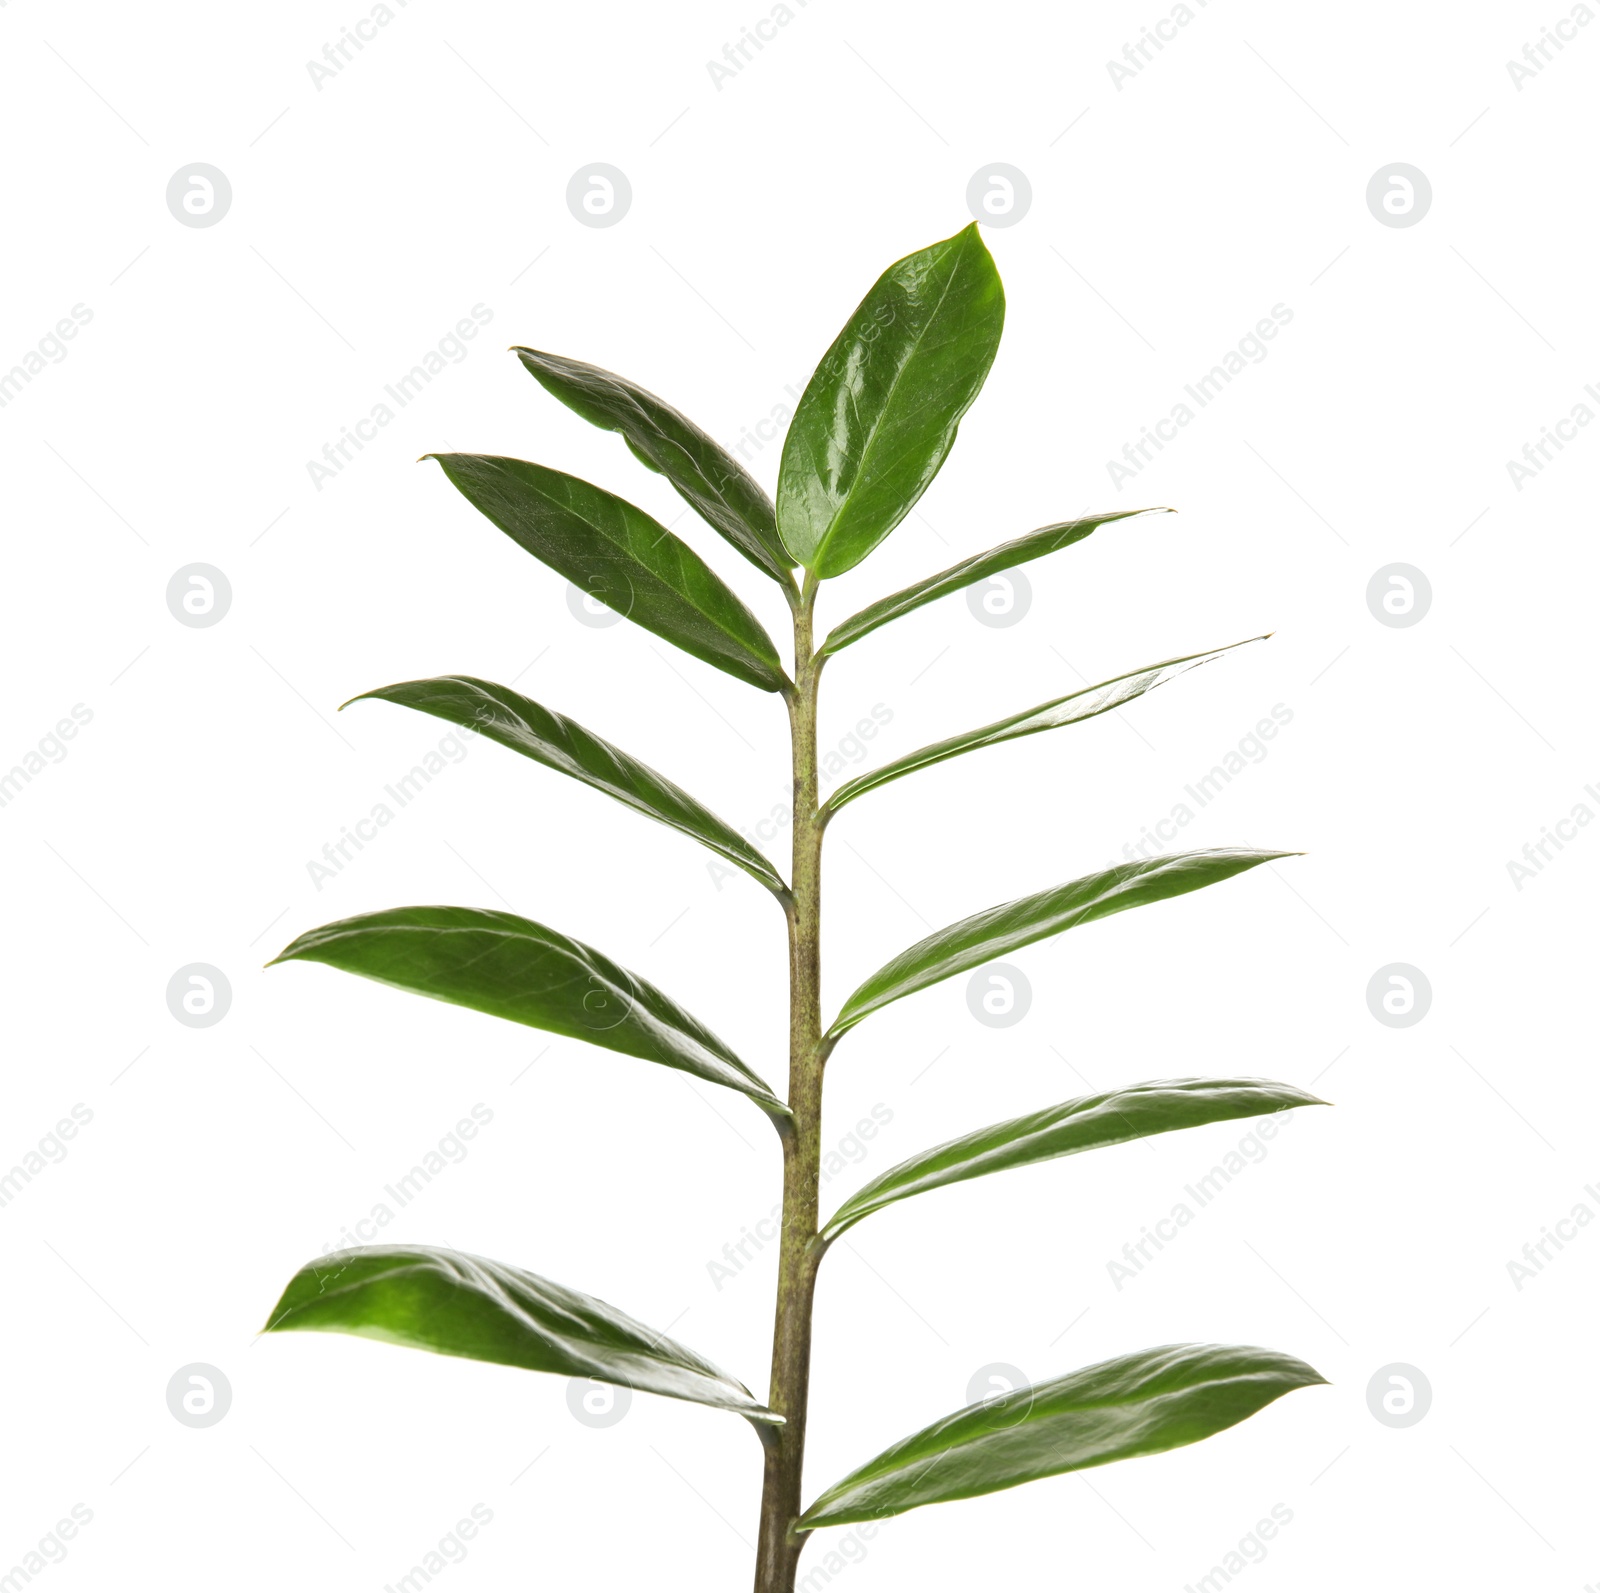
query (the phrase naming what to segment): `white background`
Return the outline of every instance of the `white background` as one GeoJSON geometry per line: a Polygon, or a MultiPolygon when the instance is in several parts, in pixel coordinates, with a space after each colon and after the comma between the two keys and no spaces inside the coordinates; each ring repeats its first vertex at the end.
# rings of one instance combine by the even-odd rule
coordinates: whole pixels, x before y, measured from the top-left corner
{"type": "MultiPolygon", "coordinates": [[[[1281,1503],[1294,1514],[1246,1585],[1572,1589],[1600,1578],[1592,1521],[1594,1228],[1517,1289],[1506,1265],[1599,1182],[1588,947],[1600,838],[1587,828],[1516,888],[1506,866],[1600,779],[1590,694],[1596,427],[1518,486],[1506,466],[1597,384],[1591,147],[1600,28],[1588,25],[1519,87],[1506,68],[1565,4],[1295,8],[1214,0],[1119,88],[1107,68],[1163,6],[807,6],[719,87],[706,64],[769,12],[760,4],[537,8],[414,0],[320,87],[306,68],[362,8],[11,4],[0,10],[6,236],[0,370],[82,304],[93,318],[0,412],[7,529],[0,767],[19,762],[80,702],[93,720],[2,809],[8,993],[0,1165],[21,1160],[77,1102],[94,1120],[0,1212],[6,1282],[2,1571],[81,1502],[94,1520],[41,1575],[49,1587],[382,1589],[482,1503],[494,1519],[440,1578],[448,1589],[748,1586],[759,1449],[736,1418],[642,1395],[605,1431],[574,1420],[562,1381],[323,1335],[253,1339],[282,1286],[480,1102],[493,1120],[383,1237],[459,1245],[608,1298],[765,1390],[773,1251],[716,1288],[707,1265],[777,1200],[778,1147],[749,1103],[671,1073],[308,966],[260,967],[301,929],[362,910],[429,901],[512,908],[593,942],[674,994],[771,1079],[784,1075],[781,916],[743,875],[715,884],[702,850],[483,742],[319,890],[307,867],[449,728],[383,704],[335,705],[385,681],[463,671],[516,685],[631,750],[749,829],[785,799],[782,706],[633,627],[578,624],[561,581],[480,520],[419,453],[441,447],[522,455],[593,478],[673,524],[781,635],[778,595],[622,448],[544,395],[503,349],[520,341],[616,368],[658,391],[731,446],[794,392],[885,265],[967,223],[968,179],[996,160],[1028,175],[1032,209],[989,237],[1009,294],[1005,344],[947,468],[904,527],[822,598],[823,622],[997,541],[1091,507],[1177,506],[1031,566],[1026,618],[991,628],[953,596],[841,655],[824,682],[824,746],[882,705],[869,763],[1143,663],[1275,629],[1275,637],[1096,722],[923,773],[849,809],[828,835],[827,1005],[927,929],[1114,860],[1279,703],[1293,720],[1175,843],[1280,845],[1308,855],[1017,955],[1033,1005],[1007,1030],[975,1022],[960,979],[893,1007],[852,1033],[830,1064],[829,1143],[878,1105],[892,1118],[828,1198],[928,1144],[1089,1089],[1174,1074],[1261,1073],[1326,1094],[1130,1284],[1106,1267],[1247,1131],[1229,1124],[967,1185],[877,1215],[830,1256],[820,1285],[807,1494],[964,1400],[975,1370],[1004,1362],[1040,1378],[1147,1344],[1217,1338],[1298,1353],[1330,1378],[1203,1446],[893,1520],[852,1564],[825,1533],[804,1562],[818,1586],[1184,1589],[1281,1503]],[[1280,336],[1130,484],[1106,467],[1277,304],[1293,312],[1280,336]],[[479,304],[493,320],[396,421],[320,488],[306,466],[479,304]],[[586,228],[566,208],[568,178],[597,160],[627,173],[634,200],[620,225],[586,228]],[[1372,174],[1401,161],[1428,175],[1432,208],[1414,227],[1381,226],[1364,197],[1372,174]],[[191,1361],[223,1370],[233,1406],[204,1431],[167,1413],[167,1380],[191,1361]],[[233,1006],[209,1029],[172,1019],[167,980],[196,961],[225,971],[233,1006]],[[1366,983],[1392,961],[1424,971],[1433,1006],[1412,1028],[1375,1022],[1366,983]],[[193,561],[225,571],[233,604],[210,629],[174,620],[166,583],[193,561]],[[203,230],[168,212],[168,178],[197,161],[227,174],[232,209],[203,230]],[[1368,1379],[1398,1361],[1430,1380],[1428,1416],[1400,1431],[1369,1414],[1368,1379]],[[1432,608],[1406,629],[1368,611],[1368,579],[1396,561],[1427,574],[1432,608]]],[[[770,489],[779,443],[748,455],[770,489]]]]}

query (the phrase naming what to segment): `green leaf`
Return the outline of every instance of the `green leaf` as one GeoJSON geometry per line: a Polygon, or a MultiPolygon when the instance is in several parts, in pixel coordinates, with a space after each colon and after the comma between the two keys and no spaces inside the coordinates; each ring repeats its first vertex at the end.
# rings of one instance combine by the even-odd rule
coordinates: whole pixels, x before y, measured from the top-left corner
{"type": "Polygon", "coordinates": [[[737,832],[674,783],[570,719],[501,685],[462,675],[402,682],[365,693],[350,701],[385,700],[425,712],[467,728],[607,794],[635,810],[697,840],[758,880],[784,902],[790,892],[770,862],[737,832]]]}
{"type": "Polygon", "coordinates": [[[307,1264],[289,1283],[263,1330],[341,1332],[456,1357],[599,1381],[737,1412],[757,1424],[782,1424],[782,1418],[757,1402],[745,1387],[706,1360],[600,1300],[556,1284],[527,1271],[446,1248],[427,1246],[381,1246],[339,1250],[307,1264]]]}
{"type": "Polygon", "coordinates": [[[975,223],[953,237],[904,258],[886,271],[858,307],[812,376],[787,433],[779,473],[776,523],[785,548],[818,577],[837,576],[857,564],[901,522],[931,483],[954,443],[959,422],[983,384],[998,347],[1004,315],[1004,290],[975,223]]]}
{"type": "Polygon", "coordinates": [[[1102,525],[1147,514],[1176,512],[1164,507],[1103,513],[1048,525],[975,556],[875,602],[835,627],[818,650],[819,656],[835,653],[885,624],[924,605],[1002,571],[1049,554],[1081,541],[1102,525]]]}
{"type": "Polygon", "coordinates": [[[821,1239],[828,1244],[872,1212],[914,1195],[985,1175],[1204,1124],[1266,1114],[1324,1102],[1298,1087],[1254,1078],[1189,1078],[1150,1082],[1084,1097],[990,1126],[914,1156],[878,1176],[845,1200],[821,1230],[821,1239]]]}
{"type": "Polygon", "coordinates": [[[692,549],[636,506],[581,479],[525,461],[501,457],[460,454],[433,454],[451,481],[474,506],[517,543],[588,594],[689,653],[763,690],[781,691],[787,684],[775,647],[752,613],[692,549]]]}
{"type": "Polygon", "coordinates": [[[306,932],[284,949],[273,963],[300,960],[319,962],[412,992],[675,1068],[748,1095],[781,1125],[791,1117],[786,1105],[715,1036],[658,989],[592,948],[536,923],[505,912],[425,905],[359,915],[306,932]]]}
{"type": "Polygon", "coordinates": [[[1298,854],[1241,848],[1219,848],[1170,855],[1116,866],[972,916],[940,930],[905,951],[875,973],[852,994],[830,1028],[826,1038],[835,1039],[866,1016],[896,1000],[1044,938],[1127,909],[1187,893],[1218,882],[1263,863],[1298,854]]]}
{"type": "Polygon", "coordinates": [[[883,1518],[928,1504],[974,1497],[1037,1479],[1174,1449],[1205,1439],[1243,1421],[1288,1392],[1326,1382],[1313,1368],[1291,1356],[1261,1348],[1202,1344],[1164,1346],[1102,1362],[1048,1382],[1023,1387],[955,1413],[891,1447],[822,1494],[793,1524],[800,1531],[883,1518]]]}
{"type": "Polygon", "coordinates": [[[777,536],[774,507],[761,487],[739,462],[678,411],[632,381],[589,364],[519,346],[513,350],[541,386],[593,425],[621,433],[633,455],[649,468],[665,476],[682,498],[756,567],[787,588],[793,588],[789,570],[794,564],[777,536]]]}
{"type": "Polygon", "coordinates": [[[1267,639],[1263,636],[1202,653],[1163,661],[1050,701],[993,723],[922,748],[845,783],[826,801],[825,812],[830,817],[848,802],[877,787],[915,771],[971,751],[1086,720],[1119,707],[1186,672],[1251,641],[1267,639]]]}

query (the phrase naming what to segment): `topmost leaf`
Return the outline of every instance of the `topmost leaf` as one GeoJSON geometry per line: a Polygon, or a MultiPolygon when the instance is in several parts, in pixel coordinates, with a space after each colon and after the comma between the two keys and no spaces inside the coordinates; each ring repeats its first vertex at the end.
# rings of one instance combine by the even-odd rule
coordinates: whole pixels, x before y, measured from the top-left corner
{"type": "Polygon", "coordinates": [[[789,570],[794,563],[778,538],[773,505],[761,487],[737,460],[677,410],[629,379],[579,361],[523,347],[512,350],[544,388],[591,424],[621,433],[632,453],[649,468],[665,476],[683,499],[746,558],[780,584],[790,585],[789,570]]]}
{"type": "Polygon", "coordinates": [[[974,223],[957,235],[902,259],[884,273],[853,314],[808,383],[784,442],[777,497],[777,530],[789,553],[818,577],[837,576],[855,566],[899,524],[929,486],[954,442],[960,420],[979,392],[997,351],[1004,315],[1004,296],[998,273],[974,223]]]}

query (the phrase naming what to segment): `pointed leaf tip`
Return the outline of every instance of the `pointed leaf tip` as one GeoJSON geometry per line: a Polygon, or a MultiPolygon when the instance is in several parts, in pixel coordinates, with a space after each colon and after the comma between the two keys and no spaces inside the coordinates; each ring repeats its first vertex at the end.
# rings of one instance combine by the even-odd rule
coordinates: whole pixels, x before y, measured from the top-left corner
{"type": "Polygon", "coordinates": [[[805,388],[785,439],[779,470],[777,529],[787,553],[820,579],[842,574],[866,557],[908,514],[934,479],[955,441],[959,422],[978,394],[997,351],[1004,317],[1004,293],[994,264],[974,222],[956,235],[903,258],[883,273],[840,332],[805,388]]]}

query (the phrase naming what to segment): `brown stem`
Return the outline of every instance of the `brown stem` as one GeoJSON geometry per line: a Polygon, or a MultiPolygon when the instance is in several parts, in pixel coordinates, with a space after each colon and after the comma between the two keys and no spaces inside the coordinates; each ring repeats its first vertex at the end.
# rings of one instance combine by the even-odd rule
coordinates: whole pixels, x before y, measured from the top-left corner
{"type": "Polygon", "coordinates": [[[786,1418],[767,1443],[754,1593],[792,1593],[804,1536],[792,1536],[789,1525],[800,1513],[808,1391],[812,1310],[816,1276],[823,1061],[825,1057],[820,1018],[820,864],[822,829],[817,780],[817,681],[822,662],[813,656],[814,578],[808,577],[794,612],[794,688],[789,697],[793,778],[793,861],[788,912],[790,952],[790,1069],[788,1102],[794,1117],[793,1132],[785,1135],[782,1226],[769,1405],[786,1418]]]}

